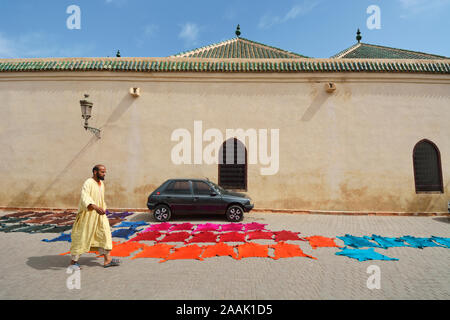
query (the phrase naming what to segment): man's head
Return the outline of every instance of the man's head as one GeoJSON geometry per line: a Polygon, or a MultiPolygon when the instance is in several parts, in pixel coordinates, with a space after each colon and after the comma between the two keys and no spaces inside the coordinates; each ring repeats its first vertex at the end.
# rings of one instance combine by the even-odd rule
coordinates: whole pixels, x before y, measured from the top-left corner
{"type": "Polygon", "coordinates": [[[100,165],[97,165],[92,169],[94,178],[97,178],[99,180],[104,180],[104,178],[106,174],[106,169],[104,165],[98,164],[100,165]]]}

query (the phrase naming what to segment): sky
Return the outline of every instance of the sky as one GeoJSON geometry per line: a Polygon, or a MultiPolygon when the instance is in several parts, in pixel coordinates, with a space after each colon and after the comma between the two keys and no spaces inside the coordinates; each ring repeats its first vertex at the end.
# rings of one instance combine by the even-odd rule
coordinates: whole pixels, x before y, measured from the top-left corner
{"type": "Polygon", "coordinates": [[[109,0],[0,0],[0,58],[94,57],[114,57],[119,49],[122,57],[164,57],[234,38],[237,24],[241,29],[241,37],[310,57],[327,58],[355,44],[357,28],[361,28],[362,42],[440,55],[450,57],[450,0],[281,0],[277,1],[257,0],[109,0]],[[80,11],[72,10],[75,5],[80,11]]]}

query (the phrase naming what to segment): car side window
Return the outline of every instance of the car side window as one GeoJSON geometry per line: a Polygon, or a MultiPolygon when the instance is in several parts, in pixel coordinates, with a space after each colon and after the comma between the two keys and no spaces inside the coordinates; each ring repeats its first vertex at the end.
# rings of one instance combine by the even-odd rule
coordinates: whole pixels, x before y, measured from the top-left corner
{"type": "Polygon", "coordinates": [[[190,186],[188,181],[174,181],[169,184],[166,190],[166,192],[180,194],[191,194],[190,186]]]}
{"type": "Polygon", "coordinates": [[[198,181],[194,181],[193,184],[193,186],[194,194],[201,195],[209,195],[211,194],[211,190],[210,186],[207,183],[198,181]]]}

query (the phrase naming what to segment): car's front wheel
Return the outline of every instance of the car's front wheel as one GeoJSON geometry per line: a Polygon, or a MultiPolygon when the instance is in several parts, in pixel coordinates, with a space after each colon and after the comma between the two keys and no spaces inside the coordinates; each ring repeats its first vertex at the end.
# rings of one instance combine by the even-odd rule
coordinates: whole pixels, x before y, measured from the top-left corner
{"type": "Polygon", "coordinates": [[[238,222],[242,220],[244,215],[244,212],[242,208],[238,205],[232,205],[227,209],[226,214],[227,220],[231,222],[238,222]]]}
{"type": "Polygon", "coordinates": [[[157,221],[162,222],[168,221],[171,217],[171,212],[170,208],[166,205],[158,205],[154,210],[154,214],[153,212],[154,217],[157,221]]]}

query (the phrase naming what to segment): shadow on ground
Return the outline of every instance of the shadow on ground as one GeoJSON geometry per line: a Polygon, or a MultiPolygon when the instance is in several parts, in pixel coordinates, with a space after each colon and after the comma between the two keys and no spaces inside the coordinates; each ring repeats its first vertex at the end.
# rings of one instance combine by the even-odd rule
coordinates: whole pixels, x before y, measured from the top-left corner
{"type": "MultiPolygon", "coordinates": [[[[215,215],[211,214],[199,215],[183,215],[173,215],[169,222],[176,223],[182,221],[189,221],[195,223],[201,223],[213,221],[217,223],[217,222],[225,224],[229,222],[224,215],[215,215]]],[[[150,223],[158,223],[158,221],[154,218],[152,213],[136,213],[131,217],[126,220],[135,222],[138,221],[144,221],[150,223]]],[[[253,221],[263,220],[263,218],[259,218],[252,216],[248,215],[244,215],[244,219],[240,222],[242,223],[255,222],[253,221]]]]}
{"type": "MultiPolygon", "coordinates": [[[[42,256],[29,257],[27,261],[27,265],[37,270],[60,270],[67,269],[70,263],[70,256],[52,255],[42,256]]],[[[102,261],[100,261],[95,257],[80,257],[79,262],[82,268],[85,266],[102,266],[102,261]]]]}
{"type": "Polygon", "coordinates": [[[439,222],[450,223],[450,217],[436,217],[438,218],[434,218],[432,219],[439,222]]]}

